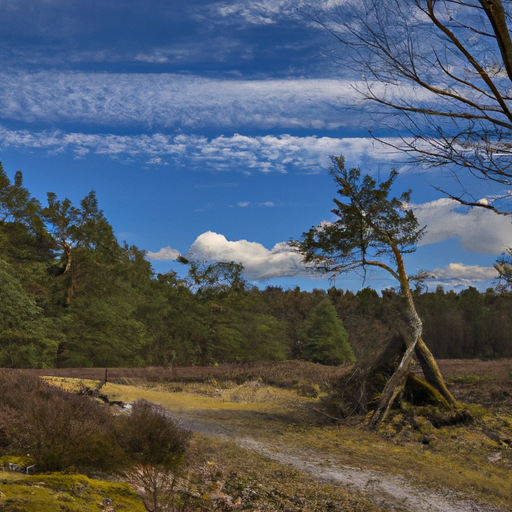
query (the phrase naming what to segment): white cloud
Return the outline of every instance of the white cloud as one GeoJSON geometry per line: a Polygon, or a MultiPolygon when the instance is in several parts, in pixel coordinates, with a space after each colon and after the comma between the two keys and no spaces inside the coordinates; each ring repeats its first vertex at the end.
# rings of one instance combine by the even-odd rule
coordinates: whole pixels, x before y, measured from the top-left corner
{"type": "Polygon", "coordinates": [[[296,2],[289,0],[259,0],[257,1],[239,1],[235,3],[219,2],[212,5],[209,10],[210,18],[213,17],[218,21],[223,20],[230,23],[237,23],[244,22],[250,25],[262,25],[275,24],[279,19],[288,18],[296,14],[296,2]]]}
{"type": "Polygon", "coordinates": [[[97,134],[69,133],[58,131],[31,132],[27,130],[8,130],[0,126],[0,148],[41,149],[51,153],[71,151],[79,158],[91,153],[107,156],[113,158],[139,158],[146,163],[155,165],[173,162],[190,167],[195,165],[221,171],[236,168],[243,172],[259,171],[264,172],[324,172],[330,165],[330,156],[343,154],[349,162],[360,163],[391,161],[396,155],[371,138],[342,138],[309,136],[305,137],[298,137],[285,134],[278,136],[271,135],[254,137],[236,134],[230,137],[221,136],[210,139],[203,136],[191,135],[166,135],[162,134],[125,136],[110,134],[97,134]]]}
{"type": "MultiPolygon", "coordinates": [[[[187,259],[212,262],[228,262],[232,261],[243,264],[245,276],[252,281],[263,281],[274,278],[302,276],[307,277],[318,277],[314,270],[303,263],[301,257],[285,242],[278,243],[270,250],[259,243],[245,240],[228,241],[224,235],[208,231],[197,237],[185,255],[187,259]]],[[[429,272],[429,277],[426,282],[430,287],[440,285],[451,288],[474,286],[497,278],[498,274],[494,267],[486,267],[466,265],[462,263],[451,263],[443,268],[437,268],[429,272]]],[[[168,246],[156,252],[147,251],[147,258],[155,261],[176,260],[180,253],[168,246]]]]}
{"type": "MultiPolygon", "coordinates": [[[[223,1],[213,4],[208,10],[209,15],[208,19],[232,24],[261,25],[265,25],[274,24],[282,20],[288,21],[292,18],[297,18],[303,22],[308,21],[296,11],[301,7],[311,7],[311,0],[240,0],[236,2],[227,2],[223,1]]],[[[339,0],[317,0],[314,4],[315,8],[327,11],[335,7],[339,2],[339,0]]],[[[197,17],[204,18],[200,13],[197,17]]]]}
{"type": "Polygon", "coordinates": [[[146,251],[146,255],[149,259],[157,261],[163,260],[164,261],[176,260],[180,255],[179,251],[174,249],[169,246],[163,248],[156,252],[146,251]]]}
{"type": "Polygon", "coordinates": [[[188,75],[164,74],[57,72],[43,71],[36,73],[14,72],[0,72],[0,117],[16,121],[52,124],[62,122],[83,123],[99,126],[129,126],[169,128],[178,127],[186,128],[221,127],[235,129],[239,127],[331,129],[360,123],[360,112],[338,114],[332,106],[361,104],[361,99],[349,80],[317,79],[270,79],[266,80],[214,79],[188,75]]]}
{"type": "Polygon", "coordinates": [[[285,242],[279,243],[269,250],[259,243],[243,240],[229,241],[222,235],[209,231],[199,236],[192,245],[186,255],[187,258],[202,261],[217,261],[228,262],[232,261],[243,264],[245,276],[251,280],[257,281],[280,277],[285,277],[312,274],[303,263],[300,256],[285,242]]]}
{"type": "Polygon", "coordinates": [[[453,238],[458,238],[462,248],[468,251],[491,254],[498,254],[508,247],[512,246],[512,225],[509,217],[497,215],[488,209],[476,207],[462,213],[454,211],[461,206],[455,200],[445,198],[420,205],[414,205],[413,208],[420,224],[428,226],[426,234],[419,244],[420,246],[444,241],[453,238]]]}
{"type": "Polygon", "coordinates": [[[175,63],[208,62],[221,62],[231,59],[247,59],[251,57],[252,51],[252,45],[243,43],[242,41],[232,38],[234,34],[233,33],[210,38],[210,37],[182,42],[171,41],[169,45],[165,46],[152,48],[146,51],[139,52],[134,55],[128,54],[116,54],[117,60],[133,60],[141,62],[154,63],[175,63]]]}
{"type": "Polygon", "coordinates": [[[461,286],[465,287],[477,284],[478,282],[496,279],[498,276],[497,271],[492,267],[468,266],[461,263],[450,263],[447,267],[434,269],[431,273],[431,278],[435,283],[452,287],[461,286]]]}
{"type": "Polygon", "coordinates": [[[240,207],[245,207],[249,206],[250,203],[246,201],[242,202],[238,202],[237,205],[240,207]]]}

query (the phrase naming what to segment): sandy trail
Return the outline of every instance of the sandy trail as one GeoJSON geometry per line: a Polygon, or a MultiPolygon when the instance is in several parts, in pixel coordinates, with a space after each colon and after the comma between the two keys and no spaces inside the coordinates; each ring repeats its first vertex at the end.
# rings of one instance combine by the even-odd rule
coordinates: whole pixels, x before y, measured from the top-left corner
{"type": "Polygon", "coordinates": [[[231,425],[227,426],[210,419],[206,420],[194,417],[179,415],[183,425],[195,432],[216,436],[233,441],[241,447],[264,455],[282,464],[307,473],[318,481],[334,485],[341,485],[364,492],[365,496],[381,507],[393,511],[416,512],[504,512],[511,509],[503,509],[490,505],[468,500],[449,490],[440,491],[414,486],[403,478],[382,472],[337,464],[327,456],[310,450],[303,451],[274,443],[270,446],[249,437],[244,436],[231,425]]]}

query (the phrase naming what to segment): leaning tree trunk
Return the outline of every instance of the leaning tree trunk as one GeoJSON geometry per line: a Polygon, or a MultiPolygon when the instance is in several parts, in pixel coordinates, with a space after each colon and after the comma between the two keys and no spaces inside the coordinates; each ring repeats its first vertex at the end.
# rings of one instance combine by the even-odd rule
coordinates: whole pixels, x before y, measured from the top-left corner
{"type": "Polygon", "coordinates": [[[436,361],[421,337],[420,337],[417,342],[415,350],[415,354],[421,366],[426,381],[436,389],[446,400],[451,407],[456,408],[458,405],[455,399],[448,389],[445,383],[436,361]]]}
{"type": "Polygon", "coordinates": [[[383,391],[377,407],[370,419],[368,427],[372,429],[377,427],[386,417],[390,408],[397,396],[402,390],[405,384],[406,378],[409,372],[409,368],[413,357],[416,344],[412,342],[407,348],[398,367],[395,371],[392,376],[387,382],[383,391]]]}
{"type": "Polygon", "coordinates": [[[409,319],[409,332],[404,333],[404,338],[406,345],[406,350],[398,367],[391,378],[387,381],[376,409],[370,419],[368,427],[374,429],[385,419],[396,397],[404,387],[406,379],[413,356],[416,353],[427,382],[437,389],[452,407],[456,407],[456,401],[448,390],[433,356],[422,340],[422,323],[416,309],[402,257],[397,247],[391,243],[397,264],[397,271],[395,275],[399,281],[407,302],[407,312],[409,319]]]}
{"type": "MultiPolygon", "coordinates": [[[[376,409],[370,419],[368,427],[372,429],[377,427],[386,417],[395,399],[404,387],[407,375],[408,375],[411,362],[419,339],[421,339],[422,327],[422,323],[412,303],[413,308],[409,311],[410,319],[411,334],[404,332],[404,339],[407,347],[398,367],[388,381],[387,381],[376,409]]],[[[412,302],[412,294],[409,293],[410,301],[408,296],[408,302],[412,302]]]]}

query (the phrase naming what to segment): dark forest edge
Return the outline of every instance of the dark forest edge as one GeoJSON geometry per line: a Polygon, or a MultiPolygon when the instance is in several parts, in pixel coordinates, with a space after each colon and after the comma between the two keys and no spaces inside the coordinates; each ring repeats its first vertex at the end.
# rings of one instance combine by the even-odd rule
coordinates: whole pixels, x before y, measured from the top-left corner
{"type": "MultiPolygon", "coordinates": [[[[402,299],[397,291],[389,289],[379,294],[369,288],[354,293],[337,289],[305,291],[275,287],[257,288],[244,281],[242,265],[234,263],[186,262],[187,273],[183,278],[174,272],[156,275],[141,249],[118,242],[110,225],[100,209],[94,192],[89,193],[78,206],[49,192],[45,207],[24,186],[22,173],[17,171],[12,182],[0,165],[0,366],[9,368],[124,367],[212,365],[293,359],[335,365],[355,360],[370,360],[397,334],[395,325],[402,299]]],[[[414,299],[424,326],[424,340],[436,358],[470,358],[491,359],[512,357],[512,295],[505,286],[497,286],[482,293],[471,287],[458,293],[439,288],[434,292],[414,291],[414,299]]]]}

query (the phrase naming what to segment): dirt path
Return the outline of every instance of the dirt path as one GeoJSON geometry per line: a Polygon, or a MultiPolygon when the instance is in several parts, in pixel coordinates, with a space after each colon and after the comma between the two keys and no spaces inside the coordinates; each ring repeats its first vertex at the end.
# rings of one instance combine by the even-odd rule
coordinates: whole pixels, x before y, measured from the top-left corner
{"type": "Polygon", "coordinates": [[[233,441],[241,447],[266,456],[282,464],[307,473],[320,482],[349,487],[365,492],[365,496],[381,507],[392,511],[415,512],[504,512],[504,509],[468,500],[449,490],[437,491],[413,486],[403,478],[378,471],[340,465],[322,454],[310,450],[306,452],[281,445],[275,442],[270,446],[243,435],[233,427],[223,425],[211,419],[205,420],[200,418],[182,415],[180,419],[186,427],[196,432],[220,437],[233,441]]]}

